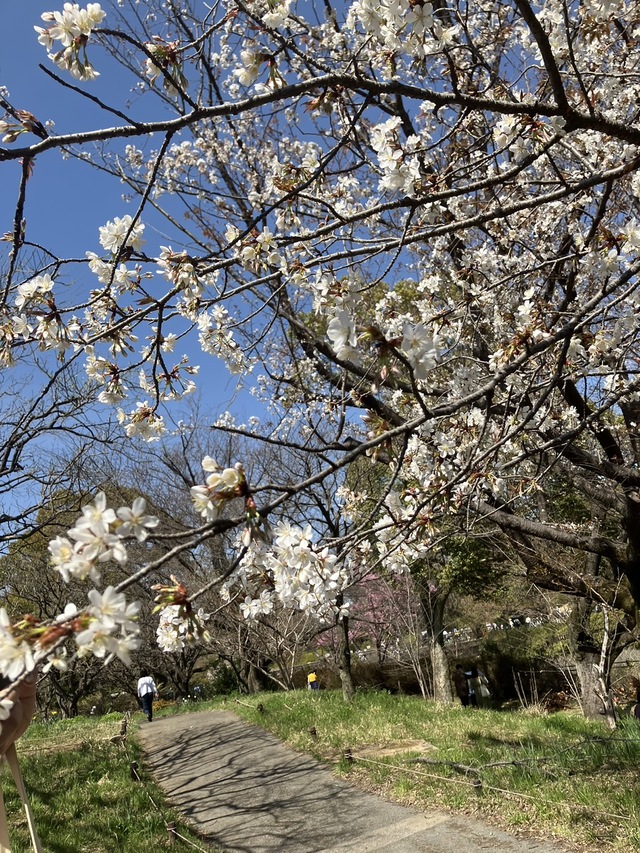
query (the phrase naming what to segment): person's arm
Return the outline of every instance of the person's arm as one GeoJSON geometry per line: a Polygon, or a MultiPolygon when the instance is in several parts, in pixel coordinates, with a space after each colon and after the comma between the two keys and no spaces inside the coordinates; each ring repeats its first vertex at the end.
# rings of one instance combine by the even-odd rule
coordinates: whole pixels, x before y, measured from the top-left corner
{"type": "Polygon", "coordinates": [[[0,756],[4,755],[7,750],[26,730],[35,712],[36,698],[36,674],[34,672],[10,692],[7,698],[14,702],[9,712],[9,716],[2,721],[0,733],[0,756]]]}

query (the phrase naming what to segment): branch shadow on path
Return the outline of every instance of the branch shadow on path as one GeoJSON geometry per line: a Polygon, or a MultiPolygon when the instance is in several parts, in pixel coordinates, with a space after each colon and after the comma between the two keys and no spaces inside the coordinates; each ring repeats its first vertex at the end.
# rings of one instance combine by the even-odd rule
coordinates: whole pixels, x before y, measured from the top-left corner
{"type": "Polygon", "coordinates": [[[171,802],[203,836],[230,853],[299,853],[389,851],[396,853],[458,853],[472,842],[475,849],[499,853],[561,853],[561,847],[515,838],[471,820],[454,818],[441,814],[426,814],[393,804],[358,790],[332,775],[325,766],[282,745],[273,735],[241,721],[231,713],[212,711],[166,717],[140,727],[139,734],[149,768],[171,802]]]}

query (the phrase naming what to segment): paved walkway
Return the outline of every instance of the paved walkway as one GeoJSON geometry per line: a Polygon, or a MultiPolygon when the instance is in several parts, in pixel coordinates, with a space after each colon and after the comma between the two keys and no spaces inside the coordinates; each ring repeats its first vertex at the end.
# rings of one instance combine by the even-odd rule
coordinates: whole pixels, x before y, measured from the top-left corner
{"type": "Polygon", "coordinates": [[[151,771],[173,804],[205,838],[229,853],[419,853],[458,853],[475,850],[491,853],[562,853],[562,848],[553,844],[519,839],[465,817],[461,818],[402,807],[358,790],[334,776],[325,766],[282,745],[276,738],[257,727],[244,723],[231,713],[213,711],[164,718],[140,725],[139,733],[151,771]]]}

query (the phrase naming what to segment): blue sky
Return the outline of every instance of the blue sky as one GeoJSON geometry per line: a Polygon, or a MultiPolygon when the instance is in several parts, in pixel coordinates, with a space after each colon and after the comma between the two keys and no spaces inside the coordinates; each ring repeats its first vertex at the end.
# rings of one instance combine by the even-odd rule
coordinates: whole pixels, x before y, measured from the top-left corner
{"type": "MultiPolygon", "coordinates": [[[[98,227],[114,217],[134,212],[135,204],[128,205],[122,199],[123,185],[72,159],[64,159],[58,152],[48,152],[36,160],[33,175],[29,182],[25,210],[28,240],[49,248],[57,257],[82,258],[87,250],[102,252],[98,240],[98,227]]],[[[42,25],[41,13],[62,8],[63,0],[22,0],[3,4],[3,25],[0,29],[0,84],[8,90],[10,103],[17,109],[29,109],[42,123],[54,121],[54,133],[65,133],[121,123],[120,119],[106,115],[80,95],[62,87],[37,67],[39,63],[58,71],[38,42],[34,27],[42,25]]],[[[236,382],[217,359],[201,354],[194,338],[186,348],[193,362],[202,366],[198,385],[202,390],[206,408],[223,412],[228,406],[243,420],[256,413],[256,402],[245,392],[236,395],[236,382]]],[[[132,80],[98,45],[89,45],[89,56],[95,67],[103,72],[95,82],[79,84],[60,71],[60,76],[97,96],[113,106],[122,107],[131,97],[132,80]]],[[[19,161],[0,163],[0,234],[11,231],[21,172],[19,161]]],[[[167,239],[153,233],[152,224],[146,220],[149,251],[154,252],[159,244],[167,244],[167,239]]],[[[22,145],[37,141],[35,136],[23,135],[17,144],[22,145]]],[[[145,109],[145,118],[150,118],[147,105],[138,104],[145,109]]],[[[77,268],[76,276],[83,277],[82,268],[77,268]]],[[[181,353],[176,350],[175,356],[178,361],[181,353]]]]}
{"type": "MultiPolygon", "coordinates": [[[[119,198],[122,188],[94,173],[88,177],[88,170],[71,160],[65,160],[58,154],[49,155],[36,163],[27,198],[26,215],[30,239],[68,255],[83,255],[87,247],[97,249],[97,226],[113,216],[125,212],[119,198]]],[[[41,13],[63,6],[54,0],[6,3],[3,12],[3,26],[0,30],[0,84],[9,89],[9,100],[16,109],[28,109],[43,123],[50,120],[55,122],[55,132],[69,132],[100,124],[100,116],[86,99],[61,87],[37,67],[41,63],[57,70],[38,41],[33,26],[42,24],[41,13]]],[[[11,219],[20,179],[20,163],[4,163],[0,171],[0,194],[2,212],[1,233],[11,230],[11,219]]],[[[109,95],[109,80],[105,78],[96,82],[92,92],[109,95]]],[[[35,141],[35,137],[24,135],[18,144],[35,141]]]]}

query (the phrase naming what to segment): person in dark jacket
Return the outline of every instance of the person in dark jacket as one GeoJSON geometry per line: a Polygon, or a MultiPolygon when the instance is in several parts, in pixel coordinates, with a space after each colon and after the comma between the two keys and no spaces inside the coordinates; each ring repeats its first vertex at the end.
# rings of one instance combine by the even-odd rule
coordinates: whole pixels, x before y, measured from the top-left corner
{"type": "Polygon", "coordinates": [[[469,685],[466,673],[464,671],[462,665],[458,664],[453,674],[453,681],[457,697],[460,699],[461,704],[466,708],[469,704],[469,685]]]}

